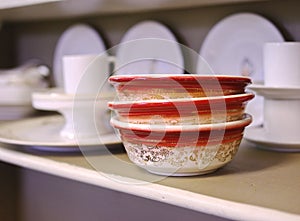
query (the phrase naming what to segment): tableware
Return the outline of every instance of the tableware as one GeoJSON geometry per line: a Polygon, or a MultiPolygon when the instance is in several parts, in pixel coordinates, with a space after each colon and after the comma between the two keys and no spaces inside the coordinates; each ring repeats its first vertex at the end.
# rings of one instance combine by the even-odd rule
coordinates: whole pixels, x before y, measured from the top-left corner
{"type": "Polygon", "coordinates": [[[25,86],[39,88],[45,87],[48,87],[49,83],[45,78],[49,76],[50,72],[49,68],[38,60],[32,59],[19,66],[13,68],[7,69],[0,69],[0,84],[1,88],[6,87],[16,86],[27,87],[25,86]]]}
{"type": "Polygon", "coordinates": [[[297,145],[300,141],[299,136],[300,138],[300,120],[299,116],[300,108],[300,94],[299,96],[300,88],[282,87],[275,87],[260,85],[254,85],[248,88],[255,91],[265,97],[264,102],[264,122],[262,127],[257,128],[257,127],[249,132],[248,140],[254,143],[267,149],[281,151],[296,151],[293,149],[297,149],[297,145]],[[257,135],[259,140],[255,141],[255,137],[257,135]],[[258,136],[256,133],[263,133],[258,136]],[[284,144],[291,144],[287,146],[284,144]],[[272,143],[274,145],[272,148],[272,143]]]}
{"type": "Polygon", "coordinates": [[[51,116],[47,116],[31,118],[24,119],[7,123],[0,124],[0,142],[8,144],[27,146],[29,146],[35,149],[47,151],[57,151],[61,152],[72,151],[80,151],[78,145],[88,149],[89,147],[93,147],[93,149],[102,149],[101,145],[107,145],[120,144],[121,142],[119,138],[113,133],[111,133],[95,137],[89,137],[84,139],[80,139],[79,143],[76,139],[68,139],[61,136],[60,132],[64,125],[64,118],[60,115],[53,115],[51,116]]]}
{"type": "Polygon", "coordinates": [[[200,56],[204,58],[216,73],[227,73],[233,75],[237,75],[250,76],[254,83],[262,82],[264,81],[263,58],[263,47],[266,42],[283,42],[284,38],[277,28],[267,19],[257,14],[251,13],[237,13],[224,18],[215,25],[213,27],[208,34],[203,43],[200,52],[200,56]]]}
{"type": "Polygon", "coordinates": [[[115,87],[119,100],[124,101],[128,101],[158,99],[170,99],[199,97],[210,96],[220,96],[234,94],[244,93],[245,87],[252,82],[249,78],[240,76],[202,75],[170,75],[166,74],[158,75],[153,75],[117,75],[109,77],[109,82],[115,87]]]}
{"type": "Polygon", "coordinates": [[[245,131],[244,138],[248,141],[254,144],[258,147],[263,149],[268,150],[283,152],[300,152],[300,139],[297,140],[292,142],[286,139],[284,139],[280,136],[276,136],[270,135],[262,126],[260,127],[253,127],[249,128],[245,131]]]}
{"type": "Polygon", "coordinates": [[[110,119],[112,126],[119,130],[120,136],[130,159],[136,165],[145,169],[152,173],[163,175],[176,176],[189,176],[210,173],[223,166],[232,160],[238,150],[239,145],[243,136],[243,132],[245,127],[251,123],[251,117],[246,114],[242,120],[215,124],[189,125],[162,125],[134,124],[120,121],[115,118],[110,119]]]}
{"type": "Polygon", "coordinates": [[[300,64],[299,60],[300,56],[300,42],[281,42],[283,43],[275,42],[269,42],[264,45],[264,61],[265,83],[266,86],[285,87],[300,87],[300,64]]]}
{"type": "Polygon", "coordinates": [[[31,60],[19,66],[13,68],[0,70],[0,120],[15,120],[34,115],[36,112],[31,104],[31,94],[32,92],[41,90],[48,87],[48,82],[46,78],[49,74],[49,68],[42,64],[36,60],[31,60]]]}
{"type": "Polygon", "coordinates": [[[102,39],[95,29],[88,25],[79,23],[80,24],[75,24],[66,29],[63,33],[59,39],[55,49],[54,57],[53,62],[53,66],[54,82],[56,87],[64,87],[62,58],[66,55],[71,55],[94,54],[98,54],[105,53],[106,48],[104,43],[102,39]]]}
{"type": "Polygon", "coordinates": [[[116,50],[116,60],[115,73],[116,75],[123,74],[160,74],[165,73],[182,74],[184,71],[184,60],[181,49],[173,33],[164,25],[158,22],[149,20],[150,21],[143,21],[133,26],[126,32],[116,50]]]}
{"type": "Polygon", "coordinates": [[[264,97],[268,99],[285,99],[289,100],[294,99],[300,99],[300,87],[282,87],[270,86],[253,84],[248,86],[248,89],[252,90],[250,91],[255,91],[255,93],[264,97]]]}
{"type": "Polygon", "coordinates": [[[8,121],[20,119],[32,116],[35,114],[36,114],[36,109],[35,111],[31,104],[15,104],[17,105],[9,104],[1,104],[0,107],[0,120],[3,121],[8,121]]]}
{"type": "Polygon", "coordinates": [[[265,133],[270,135],[270,137],[276,137],[284,142],[298,142],[300,137],[300,119],[299,115],[300,111],[300,100],[285,100],[269,99],[265,99],[264,105],[264,122],[263,126],[265,130],[265,133]]]}
{"type": "Polygon", "coordinates": [[[32,106],[31,103],[31,93],[39,89],[36,89],[28,86],[24,86],[13,85],[6,87],[0,87],[0,120],[15,120],[34,115],[36,112],[32,106]]]}
{"type": "Polygon", "coordinates": [[[31,93],[35,91],[42,90],[43,90],[43,88],[37,89],[38,88],[33,88],[28,86],[24,86],[12,85],[13,86],[5,87],[0,87],[0,106],[5,105],[30,105],[31,103],[31,93]]]}
{"type": "Polygon", "coordinates": [[[85,94],[92,94],[100,88],[100,86],[104,84],[107,80],[110,74],[109,69],[110,63],[112,62],[113,58],[106,55],[106,54],[102,55],[90,54],[86,54],[84,55],[69,55],[63,57],[63,69],[64,85],[64,89],[65,93],[70,94],[74,94],[78,93],[85,94]],[[80,91],[77,91],[78,86],[81,80],[82,81],[80,85],[80,91]]]}
{"type": "Polygon", "coordinates": [[[142,124],[154,124],[185,125],[192,125],[214,123],[218,123],[222,122],[240,120],[244,114],[244,110],[248,101],[252,99],[255,95],[251,94],[237,94],[239,95],[234,95],[210,97],[196,98],[178,99],[156,100],[150,100],[133,102],[129,101],[121,102],[108,102],[108,107],[115,111],[119,120],[123,122],[142,124]]]}
{"type": "Polygon", "coordinates": [[[104,134],[112,133],[113,130],[109,123],[110,113],[107,107],[107,102],[113,98],[114,94],[101,94],[101,97],[95,99],[94,96],[84,95],[80,96],[80,95],[74,96],[76,95],[67,94],[56,92],[51,91],[40,92],[32,94],[32,101],[33,107],[39,110],[57,111],[63,115],[65,119],[65,124],[60,133],[62,137],[70,139],[80,138],[93,137],[104,134]],[[80,133],[74,129],[75,125],[81,128],[80,133]],[[80,115],[82,117],[76,117],[76,119],[73,117],[76,111],[76,116],[80,115]]]}
{"type": "MultiPolygon", "coordinates": [[[[198,74],[207,74],[205,73],[199,73],[201,70],[202,59],[204,59],[211,67],[215,74],[225,73],[223,74],[250,76],[253,82],[257,84],[263,83],[264,79],[263,60],[263,45],[267,42],[283,42],[284,38],[277,28],[267,19],[259,15],[251,13],[237,13],[224,18],[215,25],[212,28],[205,39],[200,50],[200,56],[201,58],[198,63],[198,74]]],[[[253,116],[253,126],[263,124],[263,98],[257,95],[248,105],[246,111],[253,116]]]]}

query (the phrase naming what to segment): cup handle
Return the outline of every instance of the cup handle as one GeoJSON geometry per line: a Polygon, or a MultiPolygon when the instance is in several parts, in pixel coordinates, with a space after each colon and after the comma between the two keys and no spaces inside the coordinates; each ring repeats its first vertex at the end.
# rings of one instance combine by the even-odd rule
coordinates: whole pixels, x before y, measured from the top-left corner
{"type": "Polygon", "coordinates": [[[115,68],[116,60],[116,56],[109,56],[107,57],[109,69],[109,76],[111,76],[112,75],[115,68]]]}

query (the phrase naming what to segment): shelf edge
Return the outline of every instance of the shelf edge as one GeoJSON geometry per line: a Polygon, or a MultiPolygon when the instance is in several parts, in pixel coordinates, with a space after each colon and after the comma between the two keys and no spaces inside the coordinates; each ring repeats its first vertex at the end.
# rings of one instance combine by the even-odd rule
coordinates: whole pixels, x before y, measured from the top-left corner
{"type": "MultiPolygon", "coordinates": [[[[239,220],[250,220],[257,221],[263,219],[277,221],[284,220],[295,221],[300,219],[299,215],[262,207],[229,201],[217,198],[191,192],[184,190],[152,183],[151,184],[137,185],[121,183],[108,178],[95,171],[66,163],[63,163],[28,154],[5,148],[0,147],[0,160],[7,163],[33,170],[69,179],[97,186],[153,200],[189,209],[208,214],[230,219],[239,220]]],[[[126,181],[130,178],[123,177],[124,181],[126,181]]]]}

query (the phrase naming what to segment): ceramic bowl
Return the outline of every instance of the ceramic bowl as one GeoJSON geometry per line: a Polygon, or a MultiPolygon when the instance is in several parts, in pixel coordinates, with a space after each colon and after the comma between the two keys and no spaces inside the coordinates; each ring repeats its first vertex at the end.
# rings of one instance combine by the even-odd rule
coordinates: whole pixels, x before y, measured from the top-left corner
{"type": "Polygon", "coordinates": [[[242,118],[247,102],[255,96],[249,93],[243,94],[211,97],[164,100],[149,100],[138,102],[127,101],[119,102],[108,102],[108,107],[115,111],[119,120],[125,122],[141,124],[158,124],[181,125],[187,124],[188,125],[215,123],[225,122],[239,120],[242,118]]]}
{"type": "Polygon", "coordinates": [[[159,74],[155,75],[123,75],[111,76],[108,81],[115,87],[119,100],[124,101],[149,100],[158,99],[172,99],[193,97],[219,96],[244,93],[245,87],[252,82],[249,77],[212,75],[170,75],[166,74],[164,75],[159,74]]]}
{"type": "Polygon", "coordinates": [[[187,176],[211,173],[217,169],[224,166],[232,160],[237,152],[243,135],[244,128],[251,123],[251,116],[246,114],[241,120],[223,123],[214,124],[192,125],[163,125],[133,124],[120,121],[115,118],[111,118],[111,125],[118,130],[122,141],[124,145],[130,160],[138,166],[143,168],[152,173],[170,176],[187,176]]]}

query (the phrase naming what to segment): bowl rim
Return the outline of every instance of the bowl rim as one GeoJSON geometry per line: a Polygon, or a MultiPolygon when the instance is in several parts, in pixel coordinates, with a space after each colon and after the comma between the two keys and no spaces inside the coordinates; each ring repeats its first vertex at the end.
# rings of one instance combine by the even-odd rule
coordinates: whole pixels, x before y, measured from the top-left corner
{"type": "Polygon", "coordinates": [[[227,130],[244,127],[248,126],[252,121],[252,119],[251,115],[247,114],[243,114],[243,118],[241,120],[226,122],[211,124],[186,125],[165,125],[153,124],[155,125],[147,124],[138,124],[119,121],[116,116],[112,117],[110,121],[111,125],[117,129],[122,129],[135,131],[154,132],[185,132],[202,131],[223,130],[227,130]]]}
{"type": "Polygon", "coordinates": [[[241,94],[230,95],[218,96],[207,97],[191,98],[185,98],[163,99],[159,99],[131,101],[109,101],[108,103],[108,107],[113,110],[116,110],[124,108],[137,109],[143,109],[159,107],[164,107],[182,105],[189,105],[194,103],[194,105],[211,105],[217,103],[221,103],[226,102],[224,103],[225,107],[228,103],[241,103],[249,101],[255,97],[254,93],[245,93],[241,94]]]}
{"type": "Polygon", "coordinates": [[[235,83],[244,83],[248,84],[252,83],[252,82],[251,78],[246,76],[226,75],[207,75],[187,74],[137,74],[133,75],[114,75],[109,77],[108,81],[113,84],[114,83],[119,83],[128,82],[134,80],[163,80],[170,79],[178,81],[195,81],[195,79],[200,80],[216,80],[235,83]]]}

